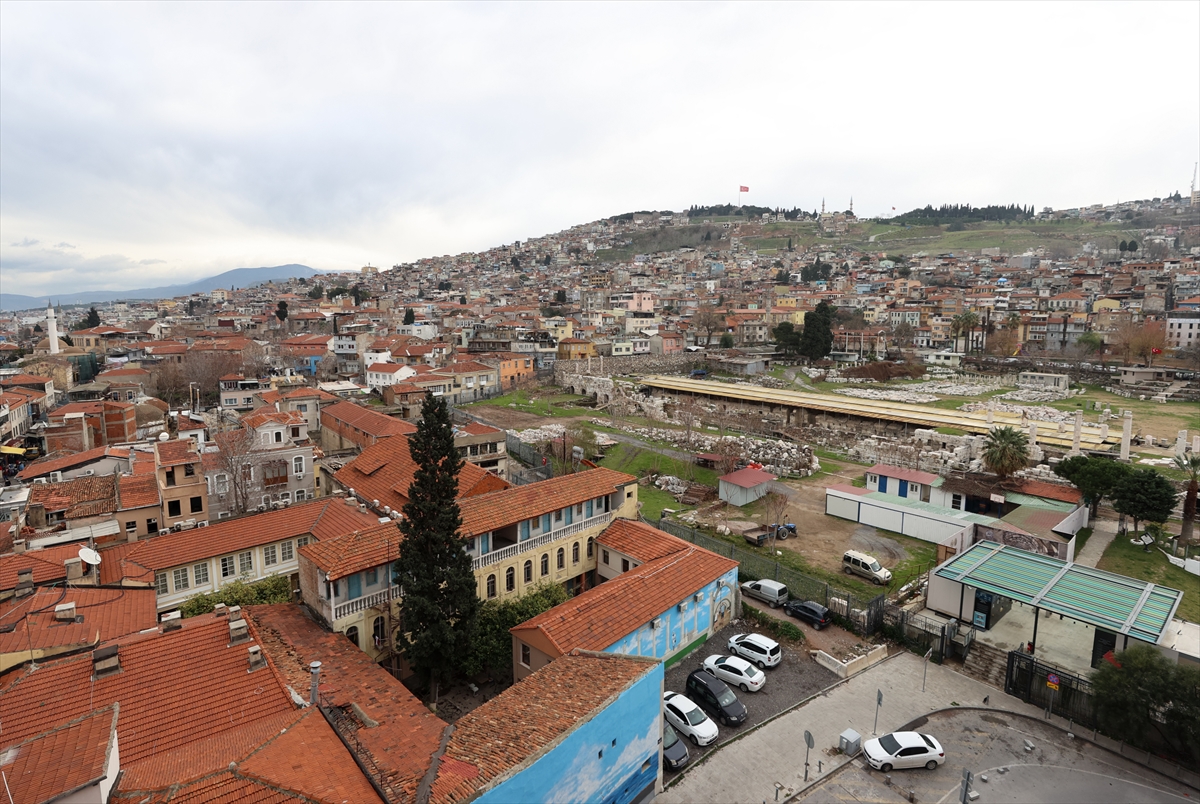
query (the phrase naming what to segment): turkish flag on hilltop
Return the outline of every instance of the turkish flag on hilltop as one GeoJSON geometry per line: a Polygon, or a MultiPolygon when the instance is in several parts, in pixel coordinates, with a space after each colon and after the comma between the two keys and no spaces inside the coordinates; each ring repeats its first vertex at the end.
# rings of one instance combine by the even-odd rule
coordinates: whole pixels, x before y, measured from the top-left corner
{"type": "Polygon", "coordinates": [[[748,186],[740,186],[739,191],[739,192],[746,193],[744,192],[749,192],[749,190],[748,186]]]}

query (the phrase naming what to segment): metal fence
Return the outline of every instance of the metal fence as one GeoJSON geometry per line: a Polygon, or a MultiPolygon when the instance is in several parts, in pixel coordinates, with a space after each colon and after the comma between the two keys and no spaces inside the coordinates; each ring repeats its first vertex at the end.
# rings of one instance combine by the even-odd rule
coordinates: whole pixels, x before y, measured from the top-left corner
{"type": "Polygon", "coordinates": [[[1029,655],[1014,651],[1008,654],[1008,664],[1005,686],[1006,692],[1072,722],[1092,727],[1096,727],[1095,703],[1091,683],[1085,679],[1065,672],[1055,666],[1044,663],[1029,655]],[[1057,690],[1050,686],[1051,675],[1057,677],[1057,690]]]}
{"type": "Polygon", "coordinates": [[[946,626],[934,620],[920,616],[894,605],[885,605],[883,616],[883,630],[887,636],[903,644],[906,648],[922,655],[933,648],[932,660],[940,663],[945,656],[948,649],[947,640],[948,636],[946,626]]]}
{"type": "Polygon", "coordinates": [[[880,594],[869,597],[833,586],[824,581],[804,574],[763,555],[749,551],[689,527],[664,519],[649,523],[666,532],[718,554],[729,557],[738,562],[740,580],[771,579],[786,584],[791,597],[818,602],[826,606],[839,623],[862,635],[872,634],[883,628],[886,594],[880,594]]]}

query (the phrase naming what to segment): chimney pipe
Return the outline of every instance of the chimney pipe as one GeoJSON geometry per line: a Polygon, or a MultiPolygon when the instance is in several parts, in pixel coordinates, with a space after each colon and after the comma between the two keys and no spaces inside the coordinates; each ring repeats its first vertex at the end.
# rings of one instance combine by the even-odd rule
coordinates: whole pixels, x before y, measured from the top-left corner
{"type": "Polygon", "coordinates": [[[319,661],[314,661],[310,663],[311,678],[310,703],[315,706],[319,706],[319,695],[318,691],[319,683],[320,669],[323,664],[319,661]]]}

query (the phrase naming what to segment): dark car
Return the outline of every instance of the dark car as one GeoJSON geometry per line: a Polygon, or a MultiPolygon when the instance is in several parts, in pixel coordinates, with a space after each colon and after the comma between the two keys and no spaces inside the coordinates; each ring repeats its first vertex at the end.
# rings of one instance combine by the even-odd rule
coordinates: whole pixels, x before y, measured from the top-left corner
{"type": "Polygon", "coordinates": [[[725,682],[703,670],[695,670],[689,676],[686,683],[687,694],[693,701],[727,726],[737,725],[745,721],[748,713],[746,707],[729,688],[725,682]]]}
{"type": "Polygon", "coordinates": [[[784,607],[784,613],[811,624],[817,631],[832,623],[832,617],[827,607],[813,601],[789,600],[784,607]]]}
{"type": "Polygon", "coordinates": [[[677,770],[687,764],[689,760],[689,753],[685,742],[679,738],[678,734],[669,723],[664,723],[663,742],[663,756],[666,769],[677,770]]]}

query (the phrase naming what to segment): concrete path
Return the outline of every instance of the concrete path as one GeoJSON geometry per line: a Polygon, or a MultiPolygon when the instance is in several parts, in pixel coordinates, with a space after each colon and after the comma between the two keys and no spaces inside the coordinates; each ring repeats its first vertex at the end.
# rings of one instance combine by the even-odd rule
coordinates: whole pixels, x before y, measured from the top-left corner
{"type": "Polygon", "coordinates": [[[877,690],[884,694],[876,731],[880,734],[899,729],[902,725],[931,711],[953,705],[983,706],[985,696],[989,698],[988,706],[1038,717],[1042,711],[994,688],[930,662],[924,693],[921,678],[926,665],[921,657],[905,652],[894,656],[826,691],[807,703],[722,747],[704,762],[684,774],[680,781],[657,798],[663,802],[769,802],[776,799],[776,783],[781,784],[780,800],[816,782],[847,761],[845,756],[834,753],[841,733],[852,728],[865,740],[873,737],[877,690]],[[804,783],[805,729],[812,733],[815,747],[810,753],[809,783],[804,783]]]}
{"type": "Polygon", "coordinates": [[[1113,520],[1103,519],[1092,520],[1093,533],[1084,546],[1074,557],[1075,563],[1091,567],[1096,567],[1104,552],[1117,535],[1117,522],[1113,520]]]}

